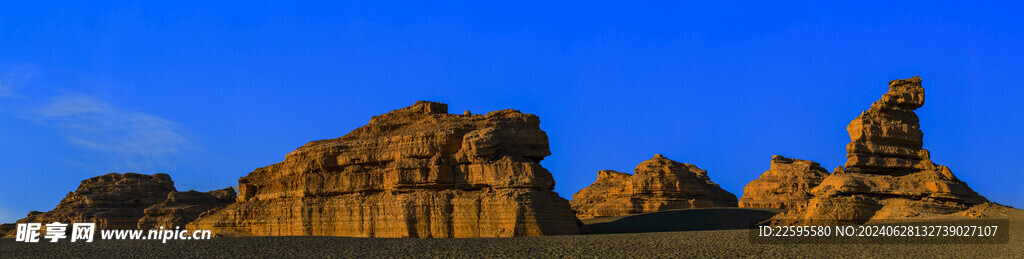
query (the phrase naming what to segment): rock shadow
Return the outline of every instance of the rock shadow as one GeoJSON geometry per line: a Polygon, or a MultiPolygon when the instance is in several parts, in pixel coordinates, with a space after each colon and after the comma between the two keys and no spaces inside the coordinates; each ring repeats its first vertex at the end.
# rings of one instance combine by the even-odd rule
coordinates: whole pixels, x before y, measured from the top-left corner
{"type": "Polygon", "coordinates": [[[703,208],[699,209],[691,209],[673,210],[625,216],[587,219],[583,220],[586,232],[590,234],[635,233],[656,232],[745,229],[754,228],[756,223],[764,221],[783,211],[779,210],[739,208],[703,208]]]}

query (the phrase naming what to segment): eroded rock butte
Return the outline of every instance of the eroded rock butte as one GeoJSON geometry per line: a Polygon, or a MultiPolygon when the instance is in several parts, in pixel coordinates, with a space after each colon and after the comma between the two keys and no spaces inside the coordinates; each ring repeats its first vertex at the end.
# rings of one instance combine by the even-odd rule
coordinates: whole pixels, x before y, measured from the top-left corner
{"type": "MultiPolygon", "coordinates": [[[[126,230],[131,229],[153,230],[163,226],[167,229],[182,228],[201,214],[233,202],[235,193],[231,188],[203,193],[194,191],[177,192],[169,175],[161,173],[150,175],[131,173],[111,173],[83,180],[76,190],[67,194],[53,210],[45,212],[31,211],[28,216],[17,221],[19,223],[95,223],[98,229],[126,230]]],[[[5,233],[9,237],[13,237],[16,232],[0,228],[0,233],[5,233]]],[[[46,233],[44,229],[39,233],[46,233]]]]}
{"type": "Polygon", "coordinates": [[[599,171],[597,181],[573,195],[572,206],[579,218],[618,216],[677,209],[712,207],[737,207],[737,197],[712,182],[705,171],[692,164],[676,162],[658,154],[653,158],[639,164],[632,175],[625,173],[608,170],[599,171]]]}
{"type": "Polygon", "coordinates": [[[749,183],[744,189],[743,197],[739,200],[739,207],[775,209],[793,209],[803,207],[812,196],[810,192],[815,187],[828,175],[828,171],[817,163],[812,161],[788,158],[776,155],[771,160],[770,169],[762,174],[759,178],[749,183]]]}
{"type": "Polygon", "coordinates": [[[236,203],[213,213],[205,215],[189,225],[189,229],[209,229],[221,234],[270,236],[285,235],[313,235],[367,237],[499,237],[577,234],[579,229],[568,202],[552,191],[555,183],[551,174],[538,163],[550,153],[547,134],[539,128],[539,117],[514,110],[500,110],[481,115],[467,113],[463,115],[447,114],[447,104],[421,101],[411,106],[373,117],[369,123],[340,138],[310,142],[287,155],[283,162],[257,169],[239,180],[239,194],[236,203]]]}
{"type": "Polygon", "coordinates": [[[68,223],[96,223],[97,229],[136,229],[139,220],[145,215],[143,211],[149,206],[162,202],[168,194],[175,191],[174,184],[169,175],[160,173],[151,175],[132,173],[112,173],[83,180],[77,189],[67,194],[53,210],[45,212],[32,211],[24,218],[16,222],[21,223],[41,223],[45,224],[53,222],[68,223]]]}

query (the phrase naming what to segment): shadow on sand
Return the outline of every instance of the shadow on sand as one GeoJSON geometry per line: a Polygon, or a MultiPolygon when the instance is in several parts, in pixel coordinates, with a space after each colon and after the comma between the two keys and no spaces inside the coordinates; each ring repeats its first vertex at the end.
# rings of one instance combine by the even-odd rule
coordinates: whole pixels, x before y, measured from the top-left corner
{"type": "Polygon", "coordinates": [[[652,232],[687,231],[712,230],[725,230],[753,228],[754,224],[768,219],[784,210],[755,209],[743,208],[702,208],[700,209],[688,209],[664,211],[658,212],[625,216],[596,218],[582,220],[588,234],[635,233],[652,232]]]}

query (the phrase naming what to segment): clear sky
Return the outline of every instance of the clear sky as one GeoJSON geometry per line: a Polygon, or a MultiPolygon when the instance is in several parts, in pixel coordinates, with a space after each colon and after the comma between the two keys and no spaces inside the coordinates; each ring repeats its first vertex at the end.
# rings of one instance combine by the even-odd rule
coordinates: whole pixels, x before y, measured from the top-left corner
{"type": "Polygon", "coordinates": [[[962,1],[812,3],[706,3],[616,3],[540,1],[496,4],[491,1],[343,4],[334,3],[286,4],[216,1],[40,4],[18,0],[0,9],[0,222],[12,222],[32,210],[49,211],[83,179],[111,172],[170,173],[179,190],[210,190],[231,186],[253,169],[281,161],[287,153],[309,141],[342,136],[377,115],[423,100],[446,102],[454,114],[468,109],[476,113],[511,108],[539,115],[550,140],[552,154],[541,163],[555,175],[557,193],[567,198],[595,180],[598,169],[629,171],[656,153],[706,169],[713,180],[740,197],[743,186],[767,170],[772,154],[817,161],[830,170],[845,163],[846,125],[887,91],[887,81],[921,75],[927,92],[926,105],[917,111],[932,158],[991,200],[1016,207],[1024,206],[1020,158],[1024,150],[1024,94],[1024,16],[1018,3],[969,4],[962,1]]]}

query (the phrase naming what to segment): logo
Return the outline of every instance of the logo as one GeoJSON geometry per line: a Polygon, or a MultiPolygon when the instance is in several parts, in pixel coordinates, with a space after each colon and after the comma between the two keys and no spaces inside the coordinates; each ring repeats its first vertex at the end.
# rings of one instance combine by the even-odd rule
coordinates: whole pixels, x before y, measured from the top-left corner
{"type": "MultiPolygon", "coordinates": [[[[41,235],[40,231],[44,226],[40,223],[18,223],[15,241],[20,242],[36,243],[40,241],[40,237],[51,240],[48,242],[58,242],[58,240],[68,238],[67,231],[69,224],[57,222],[53,222],[45,225],[45,234],[41,235]]],[[[71,229],[71,242],[75,242],[81,240],[85,240],[85,242],[93,242],[95,234],[96,223],[74,223],[70,225],[71,229]]]]}

